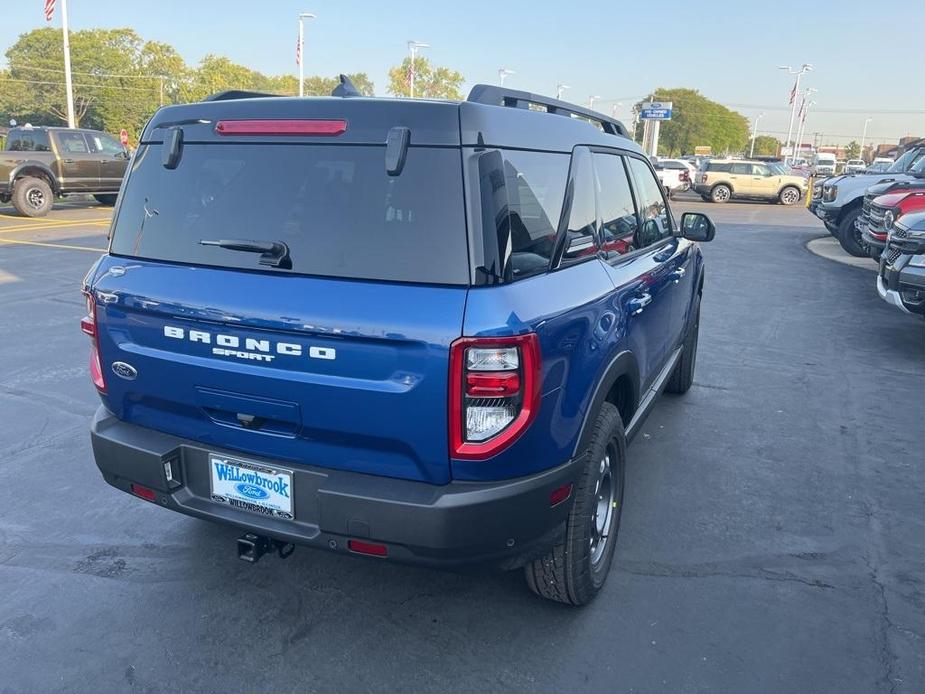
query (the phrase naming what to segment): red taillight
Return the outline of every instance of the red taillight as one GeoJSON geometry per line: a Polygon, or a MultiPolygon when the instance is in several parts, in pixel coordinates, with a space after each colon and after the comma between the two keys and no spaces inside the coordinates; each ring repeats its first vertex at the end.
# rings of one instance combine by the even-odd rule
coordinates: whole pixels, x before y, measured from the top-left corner
{"type": "Polygon", "coordinates": [[[106,385],[102,370],[99,346],[99,338],[97,329],[95,300],[92,291],[84,290],[87,306],[87,315],[80,320],[80,330],[91,338],[91,347],[89,359],[89,368],[92,382],[99,392],[106,392],[106,385]]]}
{"type": "Polygon", "coordinates": [[[266,119],[264,120],[223,120],[218,122],[215,127],[215,132],[221,135],[301,135],[336,136],[345,132],[347,128],[347,120],[326,120],[314,119],[292,120],[278,120],[266,119]]]}
{"type": "Polygon", "coordinates": [[[520,391],[520,380],[518,372],[482,372],[466,373],[466,395],[470,397],[478,397],[485,398],[514,396],[520,391]]]}
{"type": "Polygon", "coordinates": [[[351,539],[347,543],[348,549],[352,552],[371,556],[386,557],[388,554],[388,549],[386,545],[351,539]]]}
{"type": "Polygon", "coordinates": [[[449,428],[451,457],[459,459],[485,459],[495,455],[509,446],[523,433],[536,416],[540,402],[540,372],[541,362],[538,336],[533,333],[524,335],[496,338],[459,338],[450,347],[449,428]]]}
{"type": "Polygon", "coordinates": [[[132,483],[130,487],[132,493],[135,495],[152,502],[156,500],[156,492],[152,489],[138,484],[132,483]]]}

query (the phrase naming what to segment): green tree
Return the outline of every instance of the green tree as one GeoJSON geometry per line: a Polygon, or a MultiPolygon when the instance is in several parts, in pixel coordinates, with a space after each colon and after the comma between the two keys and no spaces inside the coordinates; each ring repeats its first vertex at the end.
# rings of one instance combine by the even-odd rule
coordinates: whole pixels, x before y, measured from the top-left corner
{"type": "Polygon", "coordinates": [[[781,145],[780,141],[771,136],[759,135],[755,138],[754,149],[754,154],[764,156],[777,156],[781,145]]]}
{"type": "Polygon", "coordinates": [[[749,128],[747,119],[742,115],[706,98],[697,90],[685,88],[658,88],[653,92],[652,101],[669,101],[673,103],[672,120],[663,122],[660,127],[659,153],[671,156],[693,153],[695,146],[710,146],[715,154],[743,152],[749,139],[749,128]]]}
{"type": "Polygon", "coordinates": [[[851,141],[845,148],[845,155],[846,159],[856,159],[860,158],[861,150],[860,144],[856,141],[851,141]]]}
{"type": "MultiPolygon", "coordinates": [[[[444,67],[434,66],[425,57],[419,56],[415,59],[414,65],[415,69],[414,74],[415,97],[437,99],[461,100],[463,98],[460,90],[465,78],[460,72],[444,67]]],[[[411,63],[410,57],[403,59],[401,64],[390,69],[388,74],[389,80],[388,93],[397,96],[408,96],[410,92],[410,83],[409,79],[411,63]]]]}

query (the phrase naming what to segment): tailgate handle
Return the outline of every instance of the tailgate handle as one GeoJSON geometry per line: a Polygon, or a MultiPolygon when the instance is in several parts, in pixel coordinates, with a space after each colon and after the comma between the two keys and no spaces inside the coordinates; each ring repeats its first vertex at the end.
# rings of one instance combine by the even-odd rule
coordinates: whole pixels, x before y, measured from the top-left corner
{"type": "Polygon", "coordinates": [[[246,429],[255,429],[259,430],[264,424],[264,419],[253,415],[242,413],[237,413],[236,416],[237,421],[246,429]]]}

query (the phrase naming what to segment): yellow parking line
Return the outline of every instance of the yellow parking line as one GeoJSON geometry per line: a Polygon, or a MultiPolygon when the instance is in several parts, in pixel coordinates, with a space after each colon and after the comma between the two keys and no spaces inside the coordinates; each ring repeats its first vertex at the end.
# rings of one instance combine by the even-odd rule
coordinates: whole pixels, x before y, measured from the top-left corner
{"type": "Polygon", "coordinates": [[[98,253],[106,253],[108,249],[103,249],[88,247],[70,245],[30,241],[10,239],[0,239],[0,243],[29,245],[62,249],[88,251],[98,253]]]}
{"type": "Polygon", "coordinates": [[[0,233],[4,233],[16,231],[27,231],[49,229],[71,228],[74,227],[95,225],[104,226],[108,226],[111,220],[95,220],[79,221],[61,220],[59,221],[48,221],[42,224],[26,225],[0,226],[0,233]]]}

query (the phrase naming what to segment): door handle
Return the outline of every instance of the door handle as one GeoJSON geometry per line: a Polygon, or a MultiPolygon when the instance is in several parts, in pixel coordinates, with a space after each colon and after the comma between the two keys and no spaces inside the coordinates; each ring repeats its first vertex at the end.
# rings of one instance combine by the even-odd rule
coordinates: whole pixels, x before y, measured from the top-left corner
{"type": "Polygon", "coordinates": [[[75,160],[71,159],[65,159],[64,158],[63,163],[70,164],[76,163],[75,162],[75,160]]]}
{"type": "Polygon", "coordinates": [[[675,270],[668,275],[668,277],[674,284],[678,284],[683,277],[684,277],[686,273],[686,268],[680,267],[675,270]]]}
{"type": "Polygon", "coordinates": [[[648,293],[644,293],[632,299],[628,303],[628,307],[632,316],[639,315],[652,301],[652,296],[648,293]]]}

